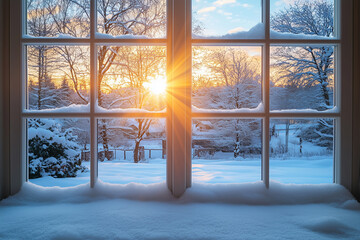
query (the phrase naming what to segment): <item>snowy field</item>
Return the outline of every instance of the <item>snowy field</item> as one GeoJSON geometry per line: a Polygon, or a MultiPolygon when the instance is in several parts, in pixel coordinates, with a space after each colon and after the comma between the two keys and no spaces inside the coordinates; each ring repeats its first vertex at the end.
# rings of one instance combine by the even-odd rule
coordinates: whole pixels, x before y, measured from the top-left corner
{"type": "MultiPolygon", "coordinates": [[[[210,159],[193,159],[193,169],[192,174],[193,182],[206,183],[234,183],[255,182],[261,180],[261,162],[260,158],[250,158],[233,160],[229,159],[218,159],[216,156],[210,159]]],[[[308,184],[333,183],[333,161],[332,156],[320,156],[318,157],[288,158],[289,159],[275,158],[270,158],[270,179],[285,183],[308,184]]],[[[132,182],[145,184],[162,182],[166,180],[166,159],[150,159],[146,162],[136,164],[129,161],[120,160],[100,162],[98,167],[99,173],[99,179],[104,182],[118,184],[124,184],[132,182]]],[[[45,177],[29,180],[35,184],[47,187],[53,186],[68,187],[90,182],[90,171],[84,173],[80,173],[76,178],[61,178],[45,177]]],[[[89,162],[84,162],[84,165],[90,169],[89,162]]]]}
{"type": "Polygon", "coordinates": [[[180,239],[208,240],[231,239],[317,239],[360,239],[360,205],[343,187],[333,184],[311,185],[287,185],[271,182],[271,188],[267,190],[261,182],[242,184],[195,184],[179,199],[173,198],[164,183],[147,185],[141,184],[115,185],[99,182],[93,190],[87,184],[71,188],[43,188],[27,182],[20,193],[0,202],[0,239],[65,239],[69,240],[92,239],[151,239],[155,240],[180,239]]]}

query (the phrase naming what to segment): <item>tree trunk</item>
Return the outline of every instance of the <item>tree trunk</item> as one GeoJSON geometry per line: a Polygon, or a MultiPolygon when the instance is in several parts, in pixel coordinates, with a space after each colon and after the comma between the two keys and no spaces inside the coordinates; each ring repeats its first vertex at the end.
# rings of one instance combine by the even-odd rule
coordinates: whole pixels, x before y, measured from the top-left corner
{"type": "Polygon", "coordinates": [[[235,130],[236,134],[236,138],[234,150],[234,158],[236,158],[240,156],[240,136],[239,129],[240,131],[239,126],[239,120],[236,120],[235,130]]]}
{"type": "Polygon", "coordinates": [[[240,156],[240,138],[238,134],[237,133],[236,140],[234,151],[234,158],[236,158],[240,156]]]}
{"type": "Polygon", "coordinates": [[[329,95],[329,91],[326,84],[322,84],[321,87],[323,94],[324,100],[327,107],[331,106],[330,105],[329,95]]]}
{"type": "MultiPolygon", "coordinates": [[[[100,125],[99,128],[99,133],[102,140],[103,146],[103,148],[105,156],[108,156],[109,154],[109,147],[108,143],[109,141],[107,133],[106,120],[99,120],[100,125]]],[[[100,74],[98,74],[98,105],[101,106],[102,106],[102,96],[101,87],[102,75],[100,74]]]]}
{"type": "Polygon", "coordinates": [[[43,76],[44,64],[43,57],[44,59],[42,48],[39,48],[38,59],[38,86],[37,93],[38,91],[37,102],[37,109],[40,110],[42,109],[41,103],[42,99],[42,86],[43,76]]]}
{"type": "Polygon", "coordinates": [[[134,163],[138,163],[139,161],[139,151],[140,141],[136,140],[135,141],[135,146],[133,154],[134,156],[134,163]]]}
{"type": "Polygon", "coordinates": [[[105,156],[108,156],[109,147],[108,144],[109,141],[107,133],[106,120],[99,120],[100,125],[99,128],[100,129],[99,133],[102,140],[103,146],[103,148],[105,156]]]}
{"type": "Polygon", "coordinates": [[[290,125],[289,120],[287,120],[286,125],[286,132],[285,147],[285,153],[289,152],[288,151],[288,147],[289,133],[289,127],[290,125]]]}

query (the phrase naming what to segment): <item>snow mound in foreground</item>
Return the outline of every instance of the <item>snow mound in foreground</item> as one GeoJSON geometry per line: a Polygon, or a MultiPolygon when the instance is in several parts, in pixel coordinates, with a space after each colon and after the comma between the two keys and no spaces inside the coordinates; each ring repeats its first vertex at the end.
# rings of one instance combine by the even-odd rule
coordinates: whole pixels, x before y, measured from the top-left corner
{"type": "Polygon", "coordinates": [[[204,184],[196,183],[184,193],[183,197],[177,198],[173,197],[167,187],[165,182],[153,184],[144,184],[132,183],[124,185],[110,184],[99,181],[94,188],[90,188],[88,183],[74,187],[61,188],[59,187],[43,187],[30,183],[25,183],[19,193],[14,196],[2,201],[3,205],[11,205],[33,203],[83,203],[101,200],[112,199],[123,199],[143,201],[152,201],[182,203],[227,203],[236,204],[259,205],[296,204],[325,203],[337,203],[342,206],[349,207],[346,203],[352,201],[351,208],[354,208],[353,196],[341,185],[333,184],[304,185],[294,184],[283,184],[272,181],[268,190],[262,182],[234,184],[204,184]]]}
{"type": "Polygon", "coordinates": [[[332,217],[326,216],[325,217],[321,217],[314,219],[310,219],[309,222],[304,225],[304,227],[312,231],[324,234],[336,236],[346,236],[351,233],[356,231],[356,230],[344,224],[340,219],[332,217]]]}

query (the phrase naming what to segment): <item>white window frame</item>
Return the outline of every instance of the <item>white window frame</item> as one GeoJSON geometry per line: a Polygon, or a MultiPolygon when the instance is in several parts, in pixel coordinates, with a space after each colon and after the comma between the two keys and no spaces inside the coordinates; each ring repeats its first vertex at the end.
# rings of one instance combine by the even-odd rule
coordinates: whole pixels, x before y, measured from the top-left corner
{"type": "Polygon", "coordinates": [[[94,188],[97,178],[97,118],[166,118],[167,128],[167,184],[174,196],[181,196],[191,184],[191,122],[193,118],[253,118],[262,119],[263,123],[262,156],[262,180],[266,187],[270,187],[269,164],[269,126],[271,118],[286,118],[290,119],[309,118],[335,118],[334,155],[334,182],[343,185],[350,190],[353,179],[352,174],[352,59],[347,56],[352,56],[352,14],[350,10],[354,0],[335,0],[335,18],[341,21],[335,23],[338,38],[321,40],[315,39],[271,39],[269,35],[270,31],[270,0],[262,0],[262,12],[265,25],[265,39],[233,39],[229,40],[221,39],[191,39],[191,0],[167,0],[168,35],[166,39],[99,39],[95,38],[96,20],[96,0],[91,0],[90,39],[73,39],[27,38],[23,37],[26,15],[24,1],[20,0],[12,0],[10,4],[11,21],[10,36],[11,45],[10,50],[10,147],[11,194],[16,193],[27,179],[26,118],[85,118],[90,119],[91,145],[91,164],[90,185],[94,188]],[[150,45],[155,44],[162,44],[167,46],[168,89],[170,93],[167,99],[167,113],[100,113],[95,110],[96,96],[95,85],[97,44],[103,43],[126,44],[125,43],[150,45]],[[219,111],[204,113],[191,112],[191,60],[193,44],[208,44],[233,45],[254,44],[262,46],[263,72],[263,97],[264,111],[247,113],[226,113],[219,111]],[[45,43],[63,44],[70,43],[85,44],[90,46],[90,67],[91,71],[90,84],[90,113],[52,113],[48,112],[34,113],[24,111],[26,98],[24,45],[45,43]],[[336,85],[335,92],[336,96],[334,104],[337,108],[337,112],[271,112],[269,104],[270,62],[270,46],[288,44],[300,45],[309,44],[337,45],[335,59],[340,59],[335,64],[336,85]]]}

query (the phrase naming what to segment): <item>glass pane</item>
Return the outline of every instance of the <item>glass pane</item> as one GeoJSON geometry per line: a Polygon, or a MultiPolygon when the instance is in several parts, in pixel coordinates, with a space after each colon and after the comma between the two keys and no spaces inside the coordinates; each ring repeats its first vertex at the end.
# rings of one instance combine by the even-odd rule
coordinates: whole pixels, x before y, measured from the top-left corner
{"type": "Polygon", "coordinates": [[[56,37],[60,38],[69,37],[75,37],[82,38],[89,37],[90,33],[90,0],[79,0],[75,1],[69,0],[26,0],[27,18],[27,25],[26,34],[33,37],[56,37]]]}
{"type": "Polygon", "coordinates": [[[306,119],[302,120],[286,119],[280,120],[270,120],[270,179],[285,183],[308,184],[329,183],[333,183],[333,167],[334,123],[333,119],[306,119]]]}
{"type": "Polygon", "coordinates": [[[149,183],[163,182],[166,178],[166,138],[165,119],[102,119],[98,120],[98,171],[99,179],[105,182],[111,183],[122,184],[133,182],[148,184],[149,183]]]}
{"type": "Polygon", "coordinates": [[[232,0],[193,0],[192,3],[192,28],[193,38],[212,38],[235,39],[255,39],[264,38],[264,26],[262,22],[262,0],[244,0],[240,1],[232,0]]]}
{"type": "Polygon", "coordinates": [[[313,1],[305,0],[292,1],[286,0],[271,0],[271,10],[270,29],[271,27],[270,36],[271,38],[290,39],[294,38],[299,39],[319,38],[325,39],[334,37],[335,33],[334,16],[334,0],[311,0],[313,1]]]}
{"type": "Polygon", "coordinates": [[[270,93],[270,110],[295,109],[309,109],[321,111],[332,109],[334,106],[334,55],[335,46],[282,46],[280,47],[271,47],[271,66],[270,70],[271,74],[270,93]]]}
{"type": "Polygon", "coordinates": [[[114,37],[127,38],[162,38],[166,37],[166,25],[167,21],[166,16],[166,0],[144,0],[140,1],[136,0],[125,0],[121,1],[107,0],[97,0],[97,17],[98,29],[97,37],[102,38],[110,38],[114,37]]]}
{"type": "Polygon", "coordinates": [[[32,110],[39,110],[50,109],[58,111],[75,111],[80,112],[89,111],[89,61],[89,47],[85,46],[62,46],[40,45],[29,45],[27,48],[27,109],[32,110]]]}
{"type": "Polygon", "coordinates": [[[29,172],[29,181],[35,184],[46,187],[56,186],[65,187],[74,186],[90,182],[90,165],[89,161],[90,157],[89,151],[90,147],[89,123],[89,119],[27,119],[28,162],[29,172]]]}
{"type": "Polygon", "coordinates": [[[195,108],[216,109],[233,109],[254,108],[258,107],[262,99],[261,95],[262,89],[261,85],[262,81],[261,72],[262,66],[261,52],[262,48],[258,46],[214,47],[197,46],[193,48],[192,90],[192,103],[195,108]]]}
{"type": "Polygon", "coordinates": [[[219,183],[233,183],[261,181],[261,143],[262,135],[261,120],[257,119],[232,119],[230,120],[193,120],[192,125],[193,132],[192,147],[192,178],[194,182],[219,183]]]}
{"type": "Polygon", "coordinates": [[[103,109],[127,109],[131,108],[149,110],[163,110],[166,105],[165,99],[166,95],[166,48],[161,46],[102,46],[98,48],[98,76],[97,74],[98,88],[97,93],[99,106],[103,109]]]}

